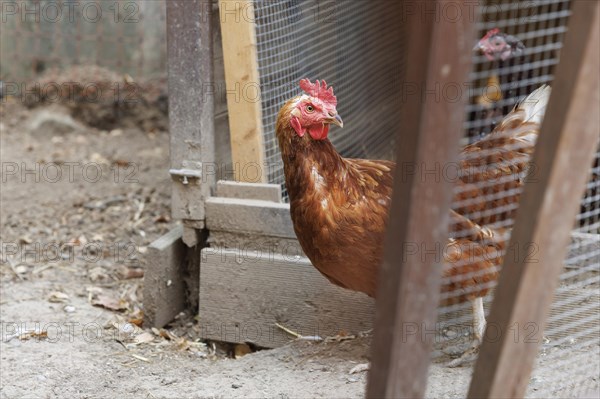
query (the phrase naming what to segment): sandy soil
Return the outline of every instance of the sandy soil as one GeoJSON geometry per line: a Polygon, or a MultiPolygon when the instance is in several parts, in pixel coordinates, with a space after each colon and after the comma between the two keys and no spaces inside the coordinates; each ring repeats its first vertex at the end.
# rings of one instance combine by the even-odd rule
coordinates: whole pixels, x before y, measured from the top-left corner
{"type": "MultiPolygon", "coordinates": [[[[363,397],[367,372],[350,373],[354,367],[369,360],[370,335],[318,343],[297,341],[278,349],[253,352],[249,348],[202,341],[198,337],[199,325],[192,315],[183,314],[166,329],[154,330],[141,325],[143,258],[147,245],[174,226],[169,214],[170,180],[168,173],[168,135],[163,131],[128,128],[105,131],[89,127],[70,117],[67,109],[57,105],[29,110],[11,102],[0,105],[0,137],[2,164],[2,183],[0,210],[2,231],[0,316],[1,322],[0,360],[1,398],[49,397],[103,398],[108,397],[154,398],[204,397],[208,398],[251,397],[363,397]]],[[[472,367],[451,369],[436,361],[432,366],[428,397],[442,398],[465,397],[472,367]]],[[[549,372],[531,383],[532,395],[553,376],[549,372]]]]}

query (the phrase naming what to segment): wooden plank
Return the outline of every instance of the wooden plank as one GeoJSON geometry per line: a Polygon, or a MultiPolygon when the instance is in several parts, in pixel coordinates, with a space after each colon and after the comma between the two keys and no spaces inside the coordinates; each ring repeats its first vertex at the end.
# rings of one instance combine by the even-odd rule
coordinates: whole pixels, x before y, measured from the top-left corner
{"type": "MultiPolygon", "coordinates": [[[[436,101],[436,96],[425,91],[409,97],[403,108],[403,127],[398,132],[397,168],[384,256],[379,285],[372,365],[366,395],[371,398],[388,397],[396,398],[403,397],[418,398],[424,395],[432,345],[431,334],[422,336],[425,331],[435,331],[435,325],[441,275],[442,250],[447,239],[447,228],[452,190],[452,183],[434,174],[407,173],[411,167],[436,170],[436,166],[455,161],[458,156],[458,146],[463,130],[464,108],[468,99],[463,95],[459,101],[436,101]],[[413,255],[408,254],[401,243],[418,243],[423,250],[413,255]],[[419,331],[415,334],[407,334],[407,326],[415,327],[419,331]]],[[[407,58],[408,62],[406,81],[423,88],[435,90],[457,82],[466,82],[471,62],[471,51],[475,35],[474,16],[461,4],[463,17],[456,21],[445,19],[436,22],[430,14],[413,13],[408,19],[408,34],[410,38],[407,58]]],[[[433,9],[441,9],[451,1],[435,0],[427,3],[433,9]]]]}
{"type": "Polygon", "coordinates": [[[217,182],[216,192],[216,196],[220,197],[265,200],[280,203],[282,199],[281,188],[281,184],[251,183],[247,183],[241,182],[221,180],[217,182]]]}
{"type": "Polygon", "coordinates": [[[526,243],[535,243],[536,252],[516,251],[515,256],[506,256],[487,324],[499,333],[492,339],[485,335],[469,391],[469,398],[523,397],[544,330],[546,320],[566,253],[569,237],[596,147],[600,125],[600,79],[598,75],[600,68],[600,54],[597,40],[600,35],[600,11],[597,1],[575,1],[573,5],[573,12],[554,83],[553,91],[548,107],[533,160],[535,175],[529,177],[524,189],[509,248],[530,248],[526,243]],[[514,328],[520,333],[515,341],[514,328]],[[535,335],[529,334],[533,327],[535,335]]]}
{"type": "Polygon", "coordinates": [[[232,161],[236,172],[235,180],[256,183],[267,181],[267,169],[264,164],[264,153],[261,104],[260,97],[260,82],[258,70],[256,35],[254,23],[254,8],[252,0],[219,0],[221,27],[229,119],[232,161]],[[242,173],[252,167],[253,173],[242,173]]]}
{"type": "Polygon", "coordinates": [[[150,244],[148,251],[143,258],[145,263],[144,284],[144,318],[146,324],[156,327],[161,327],[173,320],[177,314],[186,309],[195,313],[198,308],[199,295],[200,259],[200,251],[206,244],[207,234],[206,230],[202,231],[187,228],[179,225],[150,244]],[[196,235],[195,240],[198,244],[191,248],[185,245],[182,239],[185,229],[196,235]]]}
{"type": "Polygon", "coordinates": [[[270,236],[294,239],[296,238],[291,220],[289,208],[289,204],[260,200],[253,200],[234,198],[213,197],[206,200],[206,211],[207,215],[206,224],[208,229],[213,230],[236,232],[250,233],[262,236],[270,236]]]}
{"type": "Polygon", "coordinates": [[[212,26],[213,38],[213,63],[214,87],[211,87],[210,93],[205,92],[206,95],[213,95],[215,112],[215,155],[217,175],[217,179],[225,179],[227,175],[227,171],[234,170],[231,166],[231,147],[227,104],[223,53],[222,38],[220,27],[220,16],[218,10],[218,3],[211,1],[214,11],[212,16],[213,22],[212,26]]]}
{"type": "Polygon", "coordinates": [[[202,252],[200,303],[199,312],[202,338],[237,343],[250,342],[263,347],[276,347],[288,343],[293,337],[277,327],[276,323],[305,336],[334,336],[343,331],[352,334],[371,329],[374,310],[374,301],[363,294],[343,289],[332,284],[315,269],[307,258],[293,254],[286,256],[266,251],[260,252],[241,249],[205,248],[202,252]]]}
{"type": "Polygon", "coordinates": [[[145,256],[144,293],[144,316],[146,324],[157,327],[161,327],[168,323],[180,312],[185,309],[186,303],[185,286],[182,278],[185,261],[186,248],[181,239],[183,231],[182,226],[178,226],[166,234],[151,243],[145,256]]]}
{"type": "Polygon", "coordinates": [[[214,174],[202,174],[203,170],[208,170],[215,162],[214,122],[215,116],[214,95],[206,95],[214,85],[213,34],[213,22],[212,3],[200,0],[173,0],[166,3],[167,15],[167,39],[169,102],[170,156],[170,172],[173,179],[171,212],[174,219],[182,219],[188,227],[182,241],[183,229],[178,227],[154,242],[148,249],[144,291],[145,318],[148,324],[160,327],[169,322],[181,311],[190,306],[194,312],[198,305],[199,269],[199,253],[206,240],[206,232],[190,231],[189,226],[204,228],[204,201],[210,194],[216,180],[214,174]],[[192,248],[187,248],[185,242],[198,244],[192,248]]]}
{"type": "MultiPolygon", "coordinates": [[[[167,2],[167,33],[169,104],[170,144],[171,170],[185,169],[203,171],[215,163],[214,122],[214,95],[206,95],[214,84],[213,67],[212,5],[204,0],[173,0],[167,2]]],[[[183,176],[173,174],[172,214],[174,219],[204,220],[203,200],[208,197],[215,182],[215,174],[205,173],[201,179],[184,180],[183,176]]]]}

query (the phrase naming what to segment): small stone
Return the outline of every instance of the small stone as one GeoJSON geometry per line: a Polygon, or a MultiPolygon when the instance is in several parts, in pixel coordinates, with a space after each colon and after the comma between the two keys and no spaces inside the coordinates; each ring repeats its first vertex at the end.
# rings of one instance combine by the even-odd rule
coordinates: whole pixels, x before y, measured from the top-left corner
{"type": "Polygon", "coordinates": [[[448,338],[453,339],[451,338],[456,338],[458,334],[453,330],[448,330],[444,332],[444,335],[448,338]]]}
{"type": "Polygon", "coordinates": [[[362,363],[364,364],[359,364],[353,367],[349,372],[349,374],[354,374],[364,372],[369,370],[370,368],[370,363],[362,363]]]}
{"type": "Polygon", "coordinates": [[[20,265],[20,266],[15,267],[15,272],[20,275],[21,274],[26,274],[28,271],[28,267],[24,265],[20,265]]]}

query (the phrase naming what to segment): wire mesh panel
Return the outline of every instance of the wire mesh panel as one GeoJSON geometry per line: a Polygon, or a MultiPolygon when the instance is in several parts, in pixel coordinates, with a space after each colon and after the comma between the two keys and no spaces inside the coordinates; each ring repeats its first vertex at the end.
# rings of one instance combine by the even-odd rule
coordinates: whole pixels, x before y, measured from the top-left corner
{"type": "Polygon", "coordinates": [[[91,65],[100,66],[117,73],[128,74],[134,77],[151,77],[164,75],[166,71],[166,10],[164,0],[147,1],[129,0],[102,1],[94,0],[71,1],[66,0],[21,0],[2,3],[2,34],[0,40],[0,80],[20,82],[30,80],[46,70],[56,68],[62,69],[72,65],[91,65]]]}
{"type": "Polygon", "coordinates": [[[283,184],[284,180],[282,165],[274,129],[278,111],[283,103],[299,94],[298,83],[301,78],[323,79],[334,86],[340,102],[338,110],[345,123],[344,129],[331,131],[330,138],[340,153],[348,157],[375,158],[390,158],[393,150],[392,140],[399,123],[398,108],[402,97],[398,95],[405,64],[402,56],[406,38],[402,33],[402,9],[393,1],[366,2],[334,1],[283,1],[255,0],[255,7],[259,70],[261,82],[265,152],[270,172],[268,178],[270,183],[283,184]]]}

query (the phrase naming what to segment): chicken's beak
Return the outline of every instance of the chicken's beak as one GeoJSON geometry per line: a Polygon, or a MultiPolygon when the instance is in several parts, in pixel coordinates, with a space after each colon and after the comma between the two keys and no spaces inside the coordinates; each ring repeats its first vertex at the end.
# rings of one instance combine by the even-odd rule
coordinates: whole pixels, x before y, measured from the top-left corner
{"type": "Polygon", "coordinates": [[[343,128],[343,122],[341,118],[338,114],[334,114],[336,115],[333,115],[325,121],[328,123],[333,124],[334,124],[340,127],[341,128],[343,128]]]}

